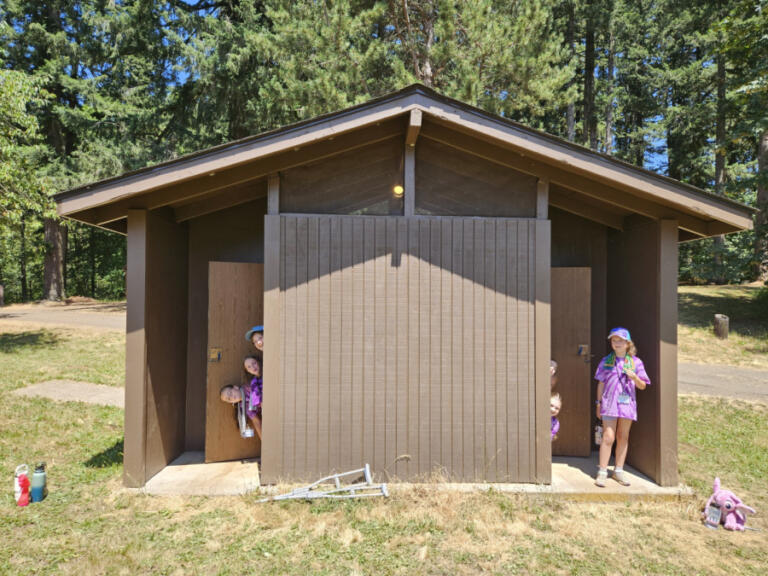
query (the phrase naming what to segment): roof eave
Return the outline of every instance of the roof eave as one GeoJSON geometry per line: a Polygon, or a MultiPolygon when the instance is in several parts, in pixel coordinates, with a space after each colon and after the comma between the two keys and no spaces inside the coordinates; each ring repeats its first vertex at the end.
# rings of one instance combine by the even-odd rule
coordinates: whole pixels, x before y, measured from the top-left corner
{"type": "Polygon", "coordinates": [[[412,85],[401,90],[341,111],[328,114],[258,135],[212,148],[150,167],[60,193],[55,197],[60,215],[76,218],[80,212],[160,189],[168,185],[215,175],[218,170],[234,167],[287,150],[308,145],[405,114],[416,108],[458,130],[493,142],[524,155],[534,157],[541,163],[554,165],[632,194],[642,196],[663,204],[674,204],[676,208],[704,221],[715,221],[713,228],[751,229],[753,208],[632,165],[565,140],[521,125],[443,96],[421,85],[412,85]]]}

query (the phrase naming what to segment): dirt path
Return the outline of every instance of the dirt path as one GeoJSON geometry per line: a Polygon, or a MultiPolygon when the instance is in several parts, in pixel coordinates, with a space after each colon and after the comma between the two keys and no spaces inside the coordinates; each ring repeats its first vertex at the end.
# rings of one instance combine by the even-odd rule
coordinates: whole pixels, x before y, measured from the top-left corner
{"type": "Polygon", "coordinates": [[[59,401],[74,401],[113,406],[124,408],[124,388],[67,380],[51,380],[14,390],[12,394],[31,397],[43,397],[59,401]]]}
{"type": "Polygon", "coordinates": [[[715,364],[700,364],[678,363],[678,387],[680,393],[693,393],[707,395],[721,396],[751,400],[755,400],[768,403],[768,370],[759,370],[715,364]]]}
{"type": "MultiPolygon", "coordinates": [[[[79,299],[62,303],[39,303],[8,306],[0,309],[0,331],[4,325],[61,326],[89,329],[114,330],[124,332],[126,327],[125,302],[108,303],[79,299]]],[[[692,393],[755,400],[768,403],[768,371],[734,367],[725,365],[680,363],[678,369],[678,384],[680,393],[692,393]]]]}
{"type": "Polygon", "coordinates": [[[38,303],[18,305],[12,305],[0,308],[0,330],[3,325],[19,324],[39,326],[61,326],[120,331],[124,332],[126,328],[125,302],[108,303],[85,300],[78,300],[60,303],[38,303]]]}

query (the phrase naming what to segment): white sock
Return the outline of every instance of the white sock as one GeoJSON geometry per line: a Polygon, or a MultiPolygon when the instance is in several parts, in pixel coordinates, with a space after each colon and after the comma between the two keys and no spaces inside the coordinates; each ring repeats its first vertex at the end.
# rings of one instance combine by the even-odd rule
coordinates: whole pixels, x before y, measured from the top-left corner
{"type": "Polygon", "coordinates": [[[614,470],[614,472],[623,472],[623,467],[615,467],[614,470]]]}

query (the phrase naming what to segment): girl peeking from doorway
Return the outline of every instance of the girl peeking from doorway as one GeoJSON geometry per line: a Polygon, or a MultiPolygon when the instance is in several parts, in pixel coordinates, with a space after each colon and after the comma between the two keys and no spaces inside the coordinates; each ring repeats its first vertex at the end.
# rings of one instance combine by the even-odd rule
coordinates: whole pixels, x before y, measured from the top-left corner
{"type": "MultiPolygon", "coordinates": [[[[244,377],[245,383],[242,387],[245,392],[246,404],[246,415],[252,423],[255,431],[260,440],[262,436],[262,410],[263,388],[262,372],[260,360],[256,356],[250,355],[244,359],[244,377]]],[[[241,389],[237,386],[230,385],[222,388],[220,392],[220,396],[221,400],[228,403],[235,404],[241,401],[241,389]]]]}
{"type": "Polygon", "coordinates": [[[614,441],[616,441],[614,479],[624,486],[628,486],[629,482],[623,468],[627,454],[629,433],[632,422],[637,420],[636,389],[644,390],[651,383],[641,359],[636,356],[637,351],[627,328],[618,327],[611,330],[608,336],[613,351],[602,359],[595,373],[595,378],[598,382],[596,414],[603,422],[603,435],[599,453],[599,469],[595,482],[597,486],[604,487],[606,483],[608,466],[614,441]]]}

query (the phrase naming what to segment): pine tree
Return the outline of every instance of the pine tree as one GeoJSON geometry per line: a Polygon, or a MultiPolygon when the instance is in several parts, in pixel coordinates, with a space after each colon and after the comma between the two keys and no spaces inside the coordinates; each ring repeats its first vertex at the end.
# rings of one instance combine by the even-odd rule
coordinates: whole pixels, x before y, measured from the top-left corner
{"type": "MultiPolygon", "coordinates": [[[[177,68],[183,63],[180,46],[186,36],[184,13],[177,10],[173,1],[162,3],[139,1],[120,3],[107,3],[96,0],[74,2],[18,0],[7,4],[1,13],[0,48],[5,67],[26,73],[50,96],[34,109],[45,146],[38,167],[38,176],[49,183],[48,193],[111,176],[173,156],[175,139],[168,137],[170,92],[183,72],[177,68]]],[[[44,281],[38,293],[47,298],[60,298],[64,287],[62,255],[70,253],[64,245],[66,237],[54,215],[51,202],[46,199],[45,225],[36,225],[33,214],[27,214],[26,230],[30,247],[46,247],[44,281]]],[[[110,242],[117,251],[123,239],[113,237],[110,242]]]]}
{"type": "Polygon", "coordinates": [[[667,172],[670,177],[701,187],[711,187],[714,181],[714,155],[713,138],[715,130],[717,100],[716,79],[717,66],[714,60],[715,39],[711,31],[710,24],[716,17],[716,6],[707,0],[703,0],[681,4],[670,0],[661,4],[661,10],[659,16],[660,60],[658,68],[661,74],[660,81],[664,88],[663,101],[663,119],[658,126],[666,141],[668,164],[667,172]]]}
{"type": "MultiPolygon", "coordinates": [[[[49,154],[62,160],[72,153],[75,146],[66,122],[72,118],[71,110],[77,107],[76,100],[77,87],[81,80],[79,63],[73,56],[81,48],[73,42],[72,34],[80,31],[81,18],[72,7],[63,2],[54,0],[47,2],[19,2],[10,4],[3,15],[6,33],[4,45],[5,59],[10,67],[28,74],[37,80],[51,96],[39,110],[38,117],[48,148],[49,154]]],[[[57,255],[62,253],[60,223],[54,218],[48,201],[48,213],[45,217],[46,237],[51,242],[49,253],[57,255]]],[[[45,294],[45,298],[58,299],[63,296],[63,279],[60,266],[51,266],[45,270],[46,284],[52,291],[45,294]]],[[[27,282],[26,251],[28,223],[28,214],[22,211],[21,242],[23,258],[21,268],[22,300],[28,299],[27,282]]],[[[55,171],[48,169],[47,175],[52,176],[55,171]]],[[[53,263],[55,257],[49,257],[46,261],[53,263]]]]}
{"type": "Polygon", "coordinates": [[[424,0],[404,2],[328,2],[273,0],[265,3],[269,27],[262,28],[259,45],[271,65],[258,94],[269,106],[263,115],[272,126],[343,108],[415,82],[420,82],[445,94],[493,112],[541,127],[557,123],[573,92],[565,88],[572,75],[568,55],[556,30],[553,13],[548,3],[533,0],[519,3],[494,2],[489,0],[467,3],[452,3],[440,0],[424,0]]]}
{"type": "Polygon", "coordinates": [[[658,97],[659,85],[658,72],[654,67],[658,33],[656,23],[658,19],[656,2],[652,0],[617,0],[613,11],[614,19],[612,23],[615,31],[615,52],[621,55],[616,61],[615,94],[615,155],[638,166],[644,166],[646,153],[652,148],[653,140],[652,119],[657,118],[661,112],[658,97]]]}
{"type": "Polygon", "coordinates": [[[9,300],[15,299],[13,290],[5,291],[5,287],[15,274],[11,271],[18,270],[19,298],[26,299],[28,295],[26,229],[31,215],[42,212],[48,205],[44,181],[35,175],[43,151],[37,118],[29,111],[30,107],[38,106],[45,100],[36,81],[23,72],[0,69],[0,240],[3,246],[0,252],[0,288],[2,304],[7,296],[9,300]],[[11,241],[18,236],[18,242],[11,241]]]}
{"type": "Polygon", "coordinates": [[[764,0],[739,0],[732,3],[722,26],[723,43],[721,51],[733,67],[733,80],[730,91],[734,109],[741,111],[731,130],[731,141],[746,147],[747,153],[736,158],[745,168],[738,174],[734,192],[746,200],[753,198],[758,211],[756,216],[752,254],[751,277],[768,283],[768,112],[768,43],[765,38],[768,27],[768,3],[764,0]]]}

